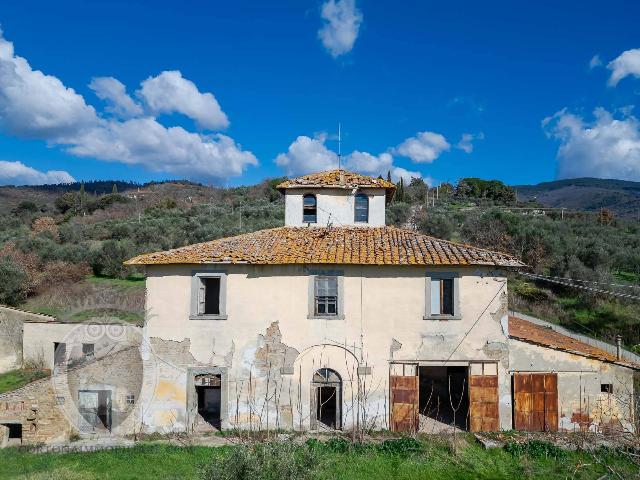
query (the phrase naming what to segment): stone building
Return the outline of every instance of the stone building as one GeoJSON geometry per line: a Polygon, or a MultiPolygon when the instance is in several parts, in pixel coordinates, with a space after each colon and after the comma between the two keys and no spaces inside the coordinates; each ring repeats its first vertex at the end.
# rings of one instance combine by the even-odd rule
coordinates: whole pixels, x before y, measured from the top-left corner
{"type": "MultiPolygon", "coordinates": [[[[137,430],[198,432],[216,429],[282,429],[319,430],[377,428],[404,431],[440,431],[453,425],[473,431],[520,429],[531,430],[634,428],[633,375],[640,362],[616,356],[521,317],[509,316],[507,301],[507,270],[526,267],[510,255],[433,238],[410,230],[385,226],[385,207],[396,190],[391,182],[337,170],[292,179],[278,185],[285,196],[285,226],[134,257],[126,264],[146,267],[146,319],[137,348],[137,361],[126,368],[128,377],[139,368],[131,383],[111,385],[107,378],[97,379],[89,390],[137,393],[132,411],[121,410],[118,435],[137,430]]],[[[0,424],[8,420],[2,413],[2,401],[20,402],[20,391],[0,395],[0,424]]],[[[66,414],[66,421],[77,430],[80,417],[66,414]]],[[[78,402],[80,387],[69,389],[78,402]]],[[[117,367],[102,370],[117,375],[117,367]]],[[[109,357],[89,363],[96,366],[109,357]]]]}

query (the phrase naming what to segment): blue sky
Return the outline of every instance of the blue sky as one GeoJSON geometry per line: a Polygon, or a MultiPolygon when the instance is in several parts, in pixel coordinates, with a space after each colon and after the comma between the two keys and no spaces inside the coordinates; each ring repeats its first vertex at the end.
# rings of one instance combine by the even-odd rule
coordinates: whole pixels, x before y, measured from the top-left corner
{"type": "Polygon", "coordinates": [[[363,0],[316,1],[44,2],[26,1],[4,4],[0,14],[3,37],[0,47],[0,183],[36,183],[68,178],[80,179],[113,178],[145,181],[179,177],[223,185],[252,184],[267,176],[292,175],[335,165],[337,122],[342,122],[342,150],[348,167],[376,175],[393,169],[394,177],[420,175],[429,181],[452,181],[465,176],[496,178],[512,184],[533,183],[562,177],[591,176],[640,180],[640,126],[633,107],[640,97],[640,2],[394,2],[363,0]],[[126,95],[116,95],[107,88],[118,84],[126,86],[126,95]],[[89,86],[94,78],[111,78],[101,88],[89,86]]]}

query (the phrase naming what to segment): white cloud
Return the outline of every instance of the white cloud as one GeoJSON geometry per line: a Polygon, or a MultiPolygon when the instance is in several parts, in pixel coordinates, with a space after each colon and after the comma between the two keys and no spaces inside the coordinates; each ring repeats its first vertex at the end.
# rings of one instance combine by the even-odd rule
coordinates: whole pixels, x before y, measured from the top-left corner
{"type": "Polygon", "coordinates": [[[615,119],[613,114],[602,108],[597,108],[594,112],[594,121],[586,122],[581,116],[570,113],[565,109],[543,120],[542,124],[548,134],[561,142],[557,155],[558,161],[558,178],[583,177],[614,178],[640,181],[640,120],[630,115],[615,119]]]}
{"type": "Polygon", "coordinates": [[[603,65],[603,63],[599,55],[594,55],[591,59],[589,63],[589,68],[592,69],[599,67],[603,65]]]}
{"type": "Polygon", "coordinates": [[[419,163],[432,163],[442,152],[449,151],[451,147],[443,135],[432,132],[420,132],[414,137],[410,137],[406,139],[399,145],[395,148],[394,152],[399,155],[410,158],[413,161],[419,163]]]}
{"type": "Polygon", "coordinates": [[[358,36],[360,26],[362,22],[363,18],[361,11],[355,6],[355,0],[328,0],[322,5],[321,14],[324,24],[318,32],[318,36],[329,53],[335,58],[351,51],[358,36]]]}
{"type": "Polygon", "coordinates": [[[112,77],[94,77],[89,86],[96,94],[100,99],[106,101],[108,105],[105,110],[123,118],[129,118],[141,115],[143,112],[142,107],[133,100],[126,92],[126,87],[118,80],[112,77]]]}
{"type": "MultiPolygon", "coordinates": [[[[73,155],[142,166],[152,171],[167,172],[200,181],[218,181],[233,175],[239,175],[249,166],[258,164],[257,158],[226,135],[205,135],[188,131],[181,127],[165,127],[152,116],[140,116],[122,121],[116,118],[103,118],[72,89],[68,88],[57,78],[32,69],[25,59],[15,55],[12,43],[4,39],[0,30],[0,128],[6,132],[21,137],[45,140],[51,145],[63,146],[73,155]]],[[[212,94],[199,92],[193,83],[183,78],[179,72],[163,72],[158,76],[144,81],[140,95],[149,110],[159,113],[174,111],[188,115],[204,127],[226,126],[228,121],[212,94]]],[[[139,111],[122,84],[115,79],[94,79],[92,87],[100,97],[110,102],[109,108],[123,114],[138,115],[139,111]]]]}
{"type": "Polygon", "coordinates": [[[65,87],[59,79],[32,68],[25,59],[14,54],[13,44],[4,39],[0,29],[0,127],[11,134],[29,138],[38,138],[54,141],[74,133],[88,125],[97,124],[98,118],[94,109],[86,104],[83,97],[70,88],[65,87]]]}
{"type": "Polygon", "coordinates": [[[462,150],[468,154],[472,153],[474,148],[473,141],[478,140],[483,140],[485,135],[481,132],[476,134],[466,133],[462,134],[460,141],[456,144],[456,148],[462,150]]]}
{"type": "MultiPolygon", "coordinates": [[[[277,165],[284,169],[287,175],[291,176],[302,175],[314,172],[336,169],[338,165],[338,159],[336,154],[325,146],[326,134],[322,134],[313,139],[307,136],[299,136],[289,147],[287,152],[278,155],[275,161],[277,165]]],[[[402,177],[406,182],[413,178],[421,178],[422,176],[419,172],[411,171],[393,165],[393,156],[387,152],[376,155],[366,152],[354,151],[343,157],[343,168],[353,171],[373,176],[384,176],[390,171],[393,180],[397,181],[402,177]]]]}
{"type": "Polygon", "coordinates": [[[157,114],[179,112],[194,120],[200,127],[211,130],[218,130],[228,127],[229,121],[213,94],[209,93],[201,93],[193,82],[182,77],[181,71],[165,71],[155,77],[150,77],[141,83],[141,88],[137,93],[152,113],[157,114]]]}
{"type": "Polygon", "coordinates": [[[608,64],[607,67],[612,72],[608,82],[610,86],[615,86],[619,81],[627,76],[632,75],[637,78],[640,78],[640,49],[631,49],[624,52],[619,56],[608,64]]]}
{"type": "Polygon", "coordinates": [[[18,161],[0,161],[0,184],[5,185],[31,185],[54,184],[75,182],[75,180],[67,171],[58,171],[52,170],[43,172],[27,166],[18,161]]]}
{"type": "Polygon", "coordinates": [[[337,155],[328,149],[324,144],[324,136],[313,139],[307,136],[298,136],[295,141],[291,143],[286,153],[281,153],[276,157],[275,162],[277,165],[284,169],[287,175],[292,176],[333,169],[337,168],[338,164],[337,155]]]}

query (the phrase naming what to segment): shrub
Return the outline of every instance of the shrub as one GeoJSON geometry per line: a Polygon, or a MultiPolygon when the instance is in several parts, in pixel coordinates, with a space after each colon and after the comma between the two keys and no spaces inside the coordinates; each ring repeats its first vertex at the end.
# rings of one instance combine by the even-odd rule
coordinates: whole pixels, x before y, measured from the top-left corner
{"type": "Polygon", "coordinates": [[[27,273],[7,257],[0,257],[0,303],[9,305],[16,306],[26,299],[28,287],[28,282],[27,273]]]}
{"type": "Polygon", "coordinates": [[[216,455],[205,465],[201,467],[199,477],[203,480],[303,480],[317,478],[322,469],[323,459],[318,450],[305,445],[299,446],[291,442],[274,442],[250,444],[235,446],[223,455],[216,455]]]}
{"type": "Polygon", "coordinates": [[[561,458],[565,456],[566,452],[554,444],[546,441],[538,440],[531,440],[523,443],[517,442],[510,442],[506,444],[504,448],[506,451],[514,456],[520,456],[524,454],[527,454],[532,457],[537,458],[561,458]]]}

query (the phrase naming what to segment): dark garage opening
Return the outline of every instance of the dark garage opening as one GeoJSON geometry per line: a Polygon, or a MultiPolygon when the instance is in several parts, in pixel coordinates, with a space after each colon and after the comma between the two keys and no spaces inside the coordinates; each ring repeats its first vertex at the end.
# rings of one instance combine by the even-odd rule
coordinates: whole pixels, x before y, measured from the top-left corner
{"type": "Polygon", "coordinates": [[[469,399],[468,386],[468,366],[420,366],[419,371],[419,414],[447,425],[456,425],[459,429],[468,430],[469,399]]]}

